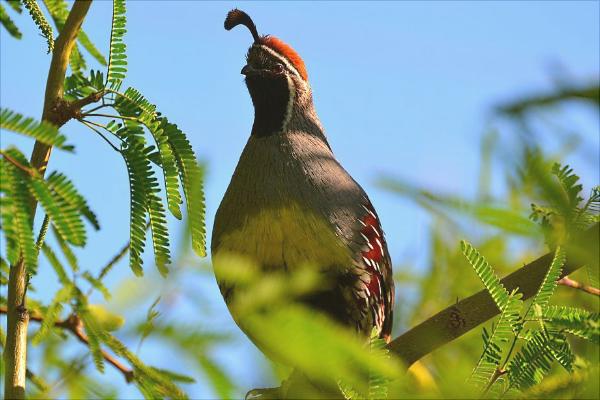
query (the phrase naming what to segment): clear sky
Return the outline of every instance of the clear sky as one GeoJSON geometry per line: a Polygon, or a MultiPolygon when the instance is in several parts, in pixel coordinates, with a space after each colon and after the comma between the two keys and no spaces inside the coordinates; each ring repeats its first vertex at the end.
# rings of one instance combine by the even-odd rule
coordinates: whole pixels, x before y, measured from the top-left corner
{"type": "MultiPolygon", "coordinates": [[[[248,31],[239,27],[229,33],[222,28],[226,12],[237,6],[252,16],[261,34],[273,34],[292,45],[305,60],[317,109],[333,149],[345,168],[365,187],[381,217],[394,262],[426,263],[422,256],[427,241],[428,217],[409,202],[403,202],[373,185],[379,173],[394,174],[424,186],[469,196],[475,193],[479,159],[479,139],[489,125],[491,108],[499,102],[556,87],[556,70],[582,84],[599,78],[599,2],[269,2],[129,1],[128,6],[128,76],[124,85],[136,87],[187,134],[200,158],[209,165],[206,185],[208,233],[212,228],[212,219],[252,126],[253,112],[251,102],[239,71],[244,64],[244,55],[252,40],[248,31]]],[[[101,265],[128,239],[128,182],[122,158],[95,135],[72,122],[63,129],[77,149],[76,155],[54,152],[49,168],[66,171],[97,213],[104,229],[90,238],[88,248],[80,252],[82,264],[101,265]]],[[[13,18],[25,36],[20,42],[1,32],[0,105],[33,117],[40,117],[49,58],[45,53],[45,42],[27,15],[13,18]]],[[[585,132],[592,161],[571,160],[588,188],[598,182],[598,121],[575,111],[570,128],[585,132]]],[[[107,54],[112,2],[95,1],[83,26],[99,48],[107,54]]],[[[241,387],[257,380],[250,345],[246,343],[220,357],[235,365],[241,387]]],[[[2,148],[14,142],[29,152],[33,142],[2,131],[2,148]]],[[[225,310],[213,281],[198,285],[217,306],[225,310]]],[[[57,285],[54,276],[43,269],[35,285],[53,290],[57,285]]],[[[132,274],[124,263],[110,278],[109,284],[132,274]]],[[[193,396],[211,396],[201,382],[189,388],[193,396]]],[[[231,320],[225,321],[231,332],[237,332],[231,320]]],[[[149,261],[145,270],[153,270],[149,261]]]]}

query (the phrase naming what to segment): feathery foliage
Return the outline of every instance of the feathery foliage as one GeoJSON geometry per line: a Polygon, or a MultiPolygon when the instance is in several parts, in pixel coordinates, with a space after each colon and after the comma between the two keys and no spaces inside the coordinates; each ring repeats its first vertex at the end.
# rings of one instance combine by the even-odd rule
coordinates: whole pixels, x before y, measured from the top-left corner
{"type": "Polygon", "coordinates": [[[127,70],[126,44],[124,42],[124,36],[126,32],[126,11],[125,0],[113,0],[113,10],[112,25],[110,43],[110,50],[107,77],[107,81],[111,89],[118,90],[123,79],[125,78],[127,70]]]}
{"type": "Polygon", "coordinates": [[[27,267],[31,273],[34,273],[37,266],[37,251],[33,232],[33,228],[29,206],[29,175],[17,167],[13,164],[6,161],[6,155],[19,162],[23,165],[28,165],[27,161],[17,149],[10,149],[5,152],[5,157],[2,163],[2,179],[3,183],[0,187],[2,191],[2,215],[3,219],[2,224],[6,238],[6,254],[11,264],[15,264],[18,260],[19,256],[23,256],[27,267]]]}
{"type": "Polygon", "coordinates": [[[7,109],[2,108],[0,111],[0,128],[29,136],[45,144],[59,148],[63,150],[72,151],[73,147],[69,145],[65,145],[66,138],[60,133],[56,127],[44,121],[40,122],[35,121],[33,118],[26,118],[22,115],[7,109]]]}
{"type": "Polygon", "coordinates": [[[2,4],[0,4],[0,22],[8,32],[12,36],[18,39],[22,38],[22,34],[18,28],[8,14],[6,10],[2,4]]]}

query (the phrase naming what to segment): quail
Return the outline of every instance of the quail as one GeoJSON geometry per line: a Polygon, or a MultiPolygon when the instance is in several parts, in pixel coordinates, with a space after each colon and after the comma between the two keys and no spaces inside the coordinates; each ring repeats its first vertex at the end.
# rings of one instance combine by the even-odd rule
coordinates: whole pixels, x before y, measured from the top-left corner
{"type": "MultiPolygon", "coordinates": [[[[254,120],[250,135],[216,214],[213,228],[211,249],[216,278],[226,303],[230,306],[238,288],[226,279],[227,255],[239,256],[259,266],[262,274],[277,272],[292,273],[297,266],[307,263],[318,267],[319,275],[323,280],[322,288],[302,299],[303,304],[365,337],[369,337],[374,329],[378,336],[389,341],[393,320],[394,290],[390,257],[379,218],[366,193],[335,158],[315,109],[305,64],[296,51],[275,36],[258,34],[255,24],[245,12],[235,9],[228,13],[224,26],[228,31],[239,25],[247,26],[253,38],[242,72],[254,107],[254,120]]],[[[243,315],[239,315],[230,307],[234,320],[244,330],[243,315]]]]}

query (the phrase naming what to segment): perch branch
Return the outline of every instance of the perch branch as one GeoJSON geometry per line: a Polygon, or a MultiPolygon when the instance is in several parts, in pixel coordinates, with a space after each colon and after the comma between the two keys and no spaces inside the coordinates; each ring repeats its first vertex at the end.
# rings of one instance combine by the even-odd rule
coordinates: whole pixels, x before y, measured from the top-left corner
{"type": "MultiPolygon", "coordinates": [[[[497,315],[499,311],[486,289],[474,294],[443,310],[393,340],[387,347],[404,361],[407,367],[441,346],[459,337],[497,315]]],[[[548,253],[505,277],[502,282],[509,292],[516,288],[523,294],[523,299],[531,298],[537,292],[545,277],[552,260],[553,254],[548,253]]],[[[599,223],[594,226],[573,240],[574,245],[568,248],[567,263],[563,269],[561,278],[591,262],[594,267],[598,266],[599,250],[599,223]]]]}
{"type": "Polygon", "coordinates": [[[556,282],[560,285],[576,289],[581,290],[588,293],[593,295],[600,296],[600,289],[593,287],[571,279],[567,276],[565,276],[556,282]]]}
{"type": "MultiPolygon", "coordinates": [[[[25,302],[25,297],[27,282],[26,266],[22,255],[17,262],[10,268],[8,284],[7,315],[7,338],[4,353],[5,368],[4,381],[5,386],[4,399],[23,399],[25,395],[27,348],[27,333],[29,318],[25,302]]],[[[73,6],[56,41],[50,65],[46,86],[42,119],[57,126],[62,126],[68,119],[64,120],[63,111],[65,102],[63,99],[65,74],[72,49],[83,21],[91,5],[91,1],[76,1],[73,6]]],[[[30,160],[31,164],[43,177],[51,152],[51,147],[36,140],[30,160]]],[[[31,220],[34,220],[37,203],[34,197],[30,197],[29,203],[31,220]]]]}
{"type": "MultiPolygon", "coordinates": [[[[68,331],[76,337],[82,343],[89,347],[89,340],[83,329],[83,324],[80,318],[76,314],[72,314],[64,320],[55,321],[54,326],[68,331]]],[[[104,360],[115,367],[124,377],[127,383],[131,382],[134,378],[134,374],[133,370],[123,365],[120,361],[104,350],[101,350],[104,360]]],[[[31,314],[29,318],[32,321],[40,323],[43,321],[43,316],[36,314],[31,314]]],[[[0,314],[7,314],[7,308],[3,306],[0,306],[0,314]]]]}

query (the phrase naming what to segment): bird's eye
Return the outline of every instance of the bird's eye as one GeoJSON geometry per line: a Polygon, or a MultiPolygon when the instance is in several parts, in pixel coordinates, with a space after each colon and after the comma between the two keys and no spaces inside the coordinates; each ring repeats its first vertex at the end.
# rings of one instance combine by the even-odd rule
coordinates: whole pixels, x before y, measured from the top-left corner
{"type": "Polygon", "coordinates": [[[284,68],[283,64],[279,63],[276,63],[273,67],[273,72],[280,74],[284,72],[284,68]]]}

